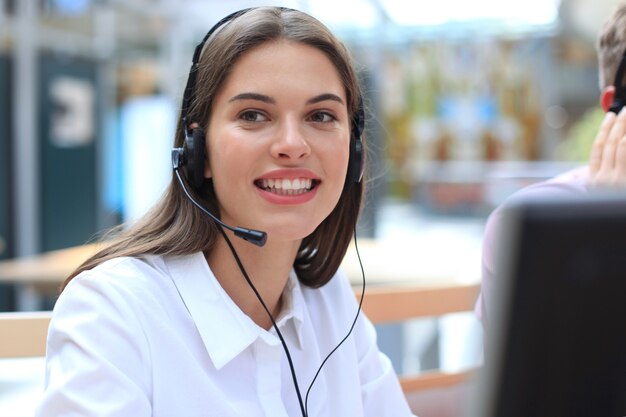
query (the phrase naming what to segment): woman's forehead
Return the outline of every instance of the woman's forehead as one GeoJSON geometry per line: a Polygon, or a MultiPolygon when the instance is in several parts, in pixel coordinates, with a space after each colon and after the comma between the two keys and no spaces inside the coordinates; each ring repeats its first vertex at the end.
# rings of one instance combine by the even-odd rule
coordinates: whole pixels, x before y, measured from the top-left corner
{"type": "Polygon", "coordinates": [[[304,43],[287,40],[266,42],[242,54],[233,65],[222,83],[221,90],[243,89],[253,91],[277,90],[282,93],[290,90],[308,91],[312,94],[331,93],[339,96],[346,103],[346,88],[338,69],[326,54],[318,48],[304,43]]]}

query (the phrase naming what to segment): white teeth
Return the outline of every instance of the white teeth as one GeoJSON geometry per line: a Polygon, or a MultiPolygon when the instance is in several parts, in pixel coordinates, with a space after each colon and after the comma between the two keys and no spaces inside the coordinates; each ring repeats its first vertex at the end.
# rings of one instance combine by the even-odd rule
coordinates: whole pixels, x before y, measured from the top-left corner
{"type": "Polygon", "coordinates": [[[309,178],[298,178],[293,180],[287,179],[261,179],[260,184],[261,188],[280,194],[293,195],[301,194],[308,191],[312,188],[313,180],[309,178]]]}

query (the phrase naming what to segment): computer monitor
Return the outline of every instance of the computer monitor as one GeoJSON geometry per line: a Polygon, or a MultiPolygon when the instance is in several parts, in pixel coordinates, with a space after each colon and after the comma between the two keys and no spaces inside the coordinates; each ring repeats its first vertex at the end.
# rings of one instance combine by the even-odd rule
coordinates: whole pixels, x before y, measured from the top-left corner
{"type": "Polygon", "coordinates": [[[506,222],[500,233],[498,271],[491,300],[495,305],[486,334],[484,366],[474,382],[476,390],[469,400],[468,415],[477,417],[626,417],[626,198],[612,195],[592,195],[585,198],[545,200],[531,200],[511,205],[505,211],[506,222]]]}

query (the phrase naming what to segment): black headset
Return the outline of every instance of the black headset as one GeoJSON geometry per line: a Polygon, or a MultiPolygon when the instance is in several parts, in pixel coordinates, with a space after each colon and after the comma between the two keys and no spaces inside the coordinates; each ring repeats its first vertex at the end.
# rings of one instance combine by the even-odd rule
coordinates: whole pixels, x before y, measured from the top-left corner
{"type": "MultiPolygon", "coordinates": [[[[229,247],[242,274],[269,317],[286,354],[301,411],[303,417],[308,417],[308,409],[307,404],[309,394],[324,365],[331,356],[349,337],[355,326],[361,311],[365,290],[365,276],[358,248],[356,233],[356,215],[354,221],[354,243],[362,274],[362,289],[357,311],[349,330],[345,336],[325,358],[322,362],[309,386],[303,401],[295,370],[288,347],[270,311],[252,282],[243,265],[233,245],[223,229],[224,228],[234,231],[235,235],[259,246],[263,246],[266,241],[266,232],[238,227],[231,227],[223,222],[193,198],[188,191],[179,172],[181,167],[188,182],[196,189],[201,188],[205,180],[204,175],[205,163],[207,159],[205,140],[205,134],[202,128],[188,128],[191,124],[188,118],[188,110],[195,93],[195,88],[198,64],[203,47],[210,37],[218,28],[255,8],[248,8],[229,14],[214,25],[196,47],[194,53],[188,80],[185,88],[181,112],[181,117],[185,136],[183,148],[172,148],[172,166],[175,174],[186,196],[193,204],[223,227],[219,229],[229,247]]],[[[344,188],[361,182],[364,173],[365,157],[361,136],[364,128],[365,118],[362,98],[359,97],[357,110],[351,120],[350,152],[345,184],[344,188]]],[[[280,7],[279,10],[294,10],[288,8],[280,7]]],[[[356,205],[353,200],[355,211],[357,210],[356,205]]]]}
{"type": "MultiPolygon", "coordinates": [[[[187,83],[184,92],[181,115],[185,137],[183,148],[174,148],[172,152],[172,159],[175,170],[184,166],[184,173],[187,180],[195,189],[199,189],[205,181],[204,175],[205,165],[207,159],[204,129],[198,127],[190,129],[191,122],[188,118],[187,112],[195,94],[196,80],[198,65],[203,47],[212,34],[220,27],[244,14],[254,8],[248,8],[230,14],[219,21],[212,27],[195,49],[187,83]]],[[[365,117],[362,101],[360,97],[358,107],[351,121],[351,131],[349,160],[346,181],[347,186],[361,181],[364,173],[364,158],[365,158],[361,136],[364,129],[365,117]]],[[[287,8],[281,8],[281,10],[292,10],[287,8]]]]}
{"type": "Polygon", "coordinates": [[[626,104],[626,86],[624,86],[624,74],[626,70],[626,50],[622,56],[622,57],[615,76],[614,85],[615,89],[613,101],[607,112],[619,113],[626,104]]]}

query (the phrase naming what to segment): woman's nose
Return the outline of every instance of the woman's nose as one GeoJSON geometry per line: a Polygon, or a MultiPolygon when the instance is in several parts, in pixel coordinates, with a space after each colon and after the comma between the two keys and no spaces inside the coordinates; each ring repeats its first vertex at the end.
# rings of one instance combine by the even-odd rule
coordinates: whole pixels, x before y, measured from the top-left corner
{"type": "Polygon", "coordinates": [[[286,120],[281,126],[277,133],[277,136],[272,146],[272,155],[277,158],[287,160],[299,160],[306,157],[311,154],[311,149],[303,131],[305,127],[296,121],[286,120]]]}

